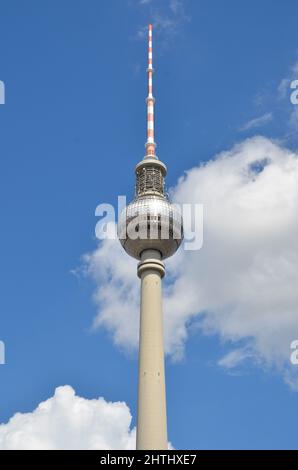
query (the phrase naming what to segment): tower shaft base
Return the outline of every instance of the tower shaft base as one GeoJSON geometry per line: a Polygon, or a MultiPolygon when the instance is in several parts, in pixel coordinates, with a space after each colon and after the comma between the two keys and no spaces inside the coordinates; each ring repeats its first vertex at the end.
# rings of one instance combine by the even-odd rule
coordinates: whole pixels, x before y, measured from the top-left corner
{"type": "Polygon", "coordinates": [[[168,449],[167,434],[166,402],[164,360],[163,333],[162,300],[162,294],[161,279],[164,274],[164,266],[161,260],[161,256],[159,252],[155,250],[145,250],[142,254],[141,261],[138,266],[138,274],[141,279],[140,335],[139,352],[139,372],[138,395],[137,437],[136,448],[139,450],[163,450],[168,449]]]}

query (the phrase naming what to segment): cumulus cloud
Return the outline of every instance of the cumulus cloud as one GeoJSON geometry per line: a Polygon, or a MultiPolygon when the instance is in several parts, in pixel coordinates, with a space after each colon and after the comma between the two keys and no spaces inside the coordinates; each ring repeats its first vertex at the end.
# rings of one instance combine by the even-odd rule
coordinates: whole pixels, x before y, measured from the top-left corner
{"type": "MultiPolygon", "coordinates": [[[[205,334],[215,334],[238,350],[240,341],[242,349],[218,363],[226,367],[240,362],[243,355],[266,367],[273,366],[280,369],[290,383],[298,370],[290,366],[290,342],[298,336],[298,247],[297,243],[298,227],[298,154],[262,136],[246,140],[208,162],[186,172],[173,190],[174,201],[181,202],[204,203],[204,245],[200,251],[186,251],[182,249],[172,258],[167,261],[167,275],[164,287],[165,335],[166,352],[176,359],[183,355],[184,343],[193,324],[205,334]]],[[[122,347],[135,348],[138,340],[139,283],[136,277],[136,263],[123,252],[117,240],[102,242],[95,251],[85,257],[85,270],[95,281],[95,301],[99,309],[93,325],[108,328],[116,343],[122,347]]]]}
{"type": "Polygon", "coordinates": [[[123,402],[108,402],[101,398],[89,400],[76,396],[72,386],[60,386],[55,391],[54,396],[39,404],[37,408],[31,413],[17,413],[5,424],[0,424],[0,450],[55,450],[88,449],[93,450],[100,449],[104,450],[119,449],[126,450],[135,448],[135,429],[130,428],[132,418],[128,406],[123,402]]]}

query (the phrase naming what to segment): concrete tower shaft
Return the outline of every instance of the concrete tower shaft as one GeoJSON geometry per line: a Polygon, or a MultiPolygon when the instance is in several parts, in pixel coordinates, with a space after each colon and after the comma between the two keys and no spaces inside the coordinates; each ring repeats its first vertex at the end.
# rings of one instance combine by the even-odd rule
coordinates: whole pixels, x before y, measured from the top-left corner
{"type": "Polygon", "coordinates": [[[144,450],[157,449],[167,449],[167,429],[166,406],[165,378],[164,363],[163,334],[162,299],[162,292],[161,279],[165,273],[164,266],[159,252],[155,250],[145,250],[142,254],[141,261],[138,266],[138,275],[141,279],[140,335],[139,342],[139,371],[138,394],[137,439],[136,448],[144,450]]]}

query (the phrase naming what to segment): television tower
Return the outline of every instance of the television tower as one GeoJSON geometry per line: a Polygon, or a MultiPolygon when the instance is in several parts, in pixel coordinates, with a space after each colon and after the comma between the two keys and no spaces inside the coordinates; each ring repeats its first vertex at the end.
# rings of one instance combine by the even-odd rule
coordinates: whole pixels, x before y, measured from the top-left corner
{"type": "Polygon", "coordinates": [[[152,80],[153,76],[152,49],[152,25],[149,24],[148,68],[147,125],[146,155],[136,166],[135,198],[124,210],[120,216],[118,226],[118,233],[120,241],[125,251],[131,256],[139,260],[137,272],[141,282],[138,388],[137,439],[135,448],[145,450],[168,449],[164,360],[163,319],[162,312],[162,291],[161,280],[165,274],[164,259],[174,254],[180,246],[183,236],[183,231],[181,214],[178,208],[170,203],[166,194],[164,181],[167,171],[165,164],[160,161],[155,153],[156,145],[154,138],[154,102],[152,80]]]}

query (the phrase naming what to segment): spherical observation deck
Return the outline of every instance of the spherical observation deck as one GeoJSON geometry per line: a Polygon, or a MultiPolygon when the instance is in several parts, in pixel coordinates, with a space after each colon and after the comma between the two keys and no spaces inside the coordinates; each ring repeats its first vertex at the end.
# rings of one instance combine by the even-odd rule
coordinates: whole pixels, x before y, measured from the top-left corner
{"type": "Polygon", "coordinates": [[[178,207],[170,203],[165,193],[164,184],[164,177],[166,173],[166,168],[164,164],[156,159],[147,159],[141,161],[136,168],[136,190],[135,199],[125,208],[120,216],[118,224],[118,236],[123,247],[128,254],[136,259],[140,259],[143,251],[149,249],[158,250],[161,254],[162,259],[169,257],[175,253],[181,244],[183,237],[183,225],[181,213],[178,207]]]}

